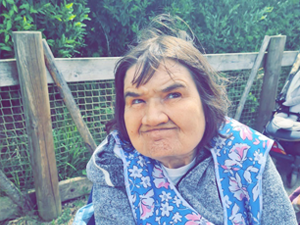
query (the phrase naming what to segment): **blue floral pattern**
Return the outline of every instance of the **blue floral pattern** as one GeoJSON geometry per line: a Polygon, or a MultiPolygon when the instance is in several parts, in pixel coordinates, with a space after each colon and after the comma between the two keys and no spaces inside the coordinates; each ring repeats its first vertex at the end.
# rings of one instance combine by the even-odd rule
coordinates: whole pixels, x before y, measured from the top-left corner
{"type": "Polygon", "coordinates": [[[166,175],[159,162],[150,158],[143,156],[135,150],[132,152],[127,152],[122,150],[117,133],[113,133],[114,136],[117,143],[114,150],[117,155],[123,160],[125,175],[125,182],[127,193],[129,197],[133,213],[138,224],[144,224],[148,225],[153,224],[179,224],[194,225],[198,224],[207,225],[213,225],[195,211],[182,197],[178,192],[175,187],[166,175]]]}
{"type": "MultiPolygon", "coordinates": [[[[224,224],[232,225],[255,224],[259,224],[262,204],[261,199],[261,183],[262,175],[267,155],[273,143],[272,141],[259,133],[252,130],[248,127],[232,119],[227,118],[225,125],[220,129],[220,133],[226,136],[225,138],[219,137],[212,140],[211,145],[211,149],[215,164],[216,177],[225,214],[224,217],[224,224]]],[[[135,150],[131,152],[123,151],[117,132],[112,133],[116,141],[114,152],[123,160],[126,190],[132,210],[134,216],[136,220],[137,224],[177,224],[194,225],[198,224],[207,225],[213,225],[192,208],[183,198],[163,170],[159,162],[150,158],[144,156],[135,150]]]]}
{"type": "Polygon", "coordinates": [[[220,133],[226,136],[226,138],[219,137],[214,139],[212,143],[213,148],[211,150],[215,162],[216,176],[224,209],[226,211],[225,218],[226,224],[240,225],[249,224],[260,224],[260,216],[262,209],[261,188],[262,175],[268,154],[273,144],[273,141],[259,133],[233,119],[227,118],[225,125],[220,129],[220,133]]]}

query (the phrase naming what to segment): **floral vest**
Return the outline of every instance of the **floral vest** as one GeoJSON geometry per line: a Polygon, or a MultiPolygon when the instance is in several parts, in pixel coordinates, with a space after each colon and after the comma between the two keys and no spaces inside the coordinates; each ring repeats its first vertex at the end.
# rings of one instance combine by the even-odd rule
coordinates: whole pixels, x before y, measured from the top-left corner
{"type": "MultiPolygon", "coordinates": [[[[225,138],[219,137],[212,140],[210,150],[214,159],[216,178],[224,211],[224,224],[232,225],[253,224],[260,224],[260,215],[262,211],[262,176],[268,153],[272,146],[273,141],[248,127],[230,118],[226,118],[226,123],[220,128],[220,132],[225,138]]],[[[214,224],[207,220],[202,216],[185,201],[162,168],[159,162],[150,158],[144,156],[135,150],[131,152],[124,151],[117,132],[112,132],[116,142],[114,150],[115,154],[123,160],[125,183],[127,193],[133,214],[138,225],[143,224],[147,225],[154,224],[183,224],[187,225],[200,224],[210,225],[214,224]]]]}

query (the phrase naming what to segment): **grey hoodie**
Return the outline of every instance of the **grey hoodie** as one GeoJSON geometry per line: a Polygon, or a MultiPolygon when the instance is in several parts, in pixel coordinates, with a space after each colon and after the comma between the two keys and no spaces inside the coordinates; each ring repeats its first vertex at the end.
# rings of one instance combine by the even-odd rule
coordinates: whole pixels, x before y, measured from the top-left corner
{"type": "MultiPolygon", "coordinates": [[[[123,224],[130,225],[135,223],[127,196],[124,181],[122,160],[116,157],[113,151],[115,140],[110,134],[97,148],[87,165],[87,173],[88,177],[93,183],[93,201],[96,225],[110,225],[123,224]]],[[[220,225],[224,224],[223,214],[224,212],[220,199],[215,176],[214,163],[211,154],[208,150],[202,150],[196,159],[196,165],[187,172],[176,185],[179,192],[182,196],[197,212],[208,220],[216,225],[220,225]]],[[[261,224],[266,225],[297,225],[296,218],[291,204],[285,191],[280,177],[272,161],[269,156],[263,175],[262,188],[263,186],[263,210],[261,218],[261,224]]]]}

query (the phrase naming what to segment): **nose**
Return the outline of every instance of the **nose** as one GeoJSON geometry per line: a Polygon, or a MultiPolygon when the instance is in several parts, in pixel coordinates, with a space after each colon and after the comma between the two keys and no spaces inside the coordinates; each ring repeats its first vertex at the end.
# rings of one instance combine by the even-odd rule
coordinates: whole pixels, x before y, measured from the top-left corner
{"type": "Polygon", "coordinates": [[[165,112],[164,107],[162,103],[158,101],[153,101],[148,103],[143,116],[142,120],[142,124],[147,126],[151,126],[152,127],[157,126],[161,124],[167,123],[169,119],[167,114],[165,112]]]}

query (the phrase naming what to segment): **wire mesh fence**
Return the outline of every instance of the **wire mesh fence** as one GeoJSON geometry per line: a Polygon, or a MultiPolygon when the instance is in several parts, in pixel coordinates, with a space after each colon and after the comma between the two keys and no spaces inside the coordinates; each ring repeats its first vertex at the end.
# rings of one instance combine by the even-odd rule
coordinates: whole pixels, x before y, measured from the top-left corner
{"type": "MultiPolygon", "coordinates": [[[[33,187],[33,177],[30,162],[30,150],[28,147],[28,139],[26,131],[25,119],[21,94],[19,86],[12,86],[10,87],[0,87],[0,169],[3,170],[7,177],[17,185],[22,191],[33,187]]],[[[57,87],[53,84],[48,85],[49,93],[53,136],[54,140],[59,180],[85,175],[85,166],[91,156],[83,141],[59,93],[57,87]]],[[[103,140],[106,135],[105,128],[105,123],[113,118],[114,108],[114,84],[112,80],[69,83],[69,87],[85,121],[97,145],[103,140]]],[[[232,104],[229,110],[229,116],[234,117],[236,109],[242,95],[251,71],[247,70],[245,71],[229,71],[231,72],[222,73],[232,81],[227,89],[229,98],[232,104]]],[[[263,70],[260,70],[252,86],[240,120],[241,122],[253,127],[258,110],[260,93],[263,80],[263,70]]],[[[290,68],[284,68],[280,80],[278,89],[280,92],[290,68]]],[[[0,189],[0,195],[4,194],[0,189]]]]}

